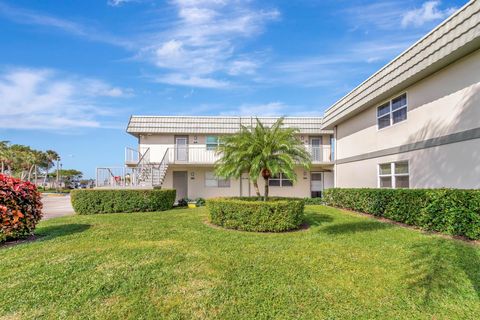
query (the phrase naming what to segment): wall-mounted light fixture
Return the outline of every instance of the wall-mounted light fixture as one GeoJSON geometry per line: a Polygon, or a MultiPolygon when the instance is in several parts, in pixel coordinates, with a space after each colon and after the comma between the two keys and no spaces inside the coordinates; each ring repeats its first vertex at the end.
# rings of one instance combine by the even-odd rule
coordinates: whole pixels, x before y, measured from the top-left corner
{"type": "Polygon", "coordinates": [[[197,144],[198,142],[198,138],[196,135],[192,138],[194,138],[194,144],[197,144]]]}
{"type": "Polygon", "coordinates": [[[308,173],[309,172],[305,171],[303,173],[303,179],[308,179],[308,173]]]}
{"type": "Polygon", "coordinates": [[[192,171],[190,174],[191,180],[194,180],[195,178],[195,173],[192,171]]]}

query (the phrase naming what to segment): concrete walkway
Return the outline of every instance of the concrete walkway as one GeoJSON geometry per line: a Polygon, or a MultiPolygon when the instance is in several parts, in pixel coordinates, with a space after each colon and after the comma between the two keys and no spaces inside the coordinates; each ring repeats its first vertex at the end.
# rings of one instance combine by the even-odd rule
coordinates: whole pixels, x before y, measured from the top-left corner
{"type": "Polygon", "coordinates": [[[43,216],[42,220],[45,220],[57,217],[65,216],[74,214],[73,208],[72,208],[69,195],[66,196],[62,195],[43,195],[42,198],[43,208],[43,212],[44,216],[43,216]]]}

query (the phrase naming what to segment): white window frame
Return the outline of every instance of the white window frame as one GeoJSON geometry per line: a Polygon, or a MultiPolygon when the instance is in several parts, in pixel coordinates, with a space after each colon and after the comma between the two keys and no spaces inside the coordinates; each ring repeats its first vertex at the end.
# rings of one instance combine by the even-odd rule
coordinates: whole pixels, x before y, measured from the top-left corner
{"type": "Polygon", "coordinates": [[[293,187],[294,182],[292,181],[294,180],[288,179],[286,176],[285,178],[283,173],[280,173],[278,178],[269,178],[268,183],[270,188],[271,187],[293,187]],[[277,186],[271,186],[270,184],[270,180],[277,180],[281,183],[277,186]],[[284,181],[291,181],[291,185],[283,185],[284,181]]]}
{"type": "MultiPolygon", "coordinates": [[[[399,160],[399,161],[380,163],[378,163],[377,168],[377,186],[378,188],[382,188],[381,185],[381,178],[384,177],[390,177],[392,180],[392,189],[397,189],[396,184],[396,177],[408,177],[409,187],[410,189],[410,161],[408,160],[399,160]],[[408,171],[407,173],[397,174],[395,172],[395,167],[397,163],[407,163],[407,167],[408,171]],[[381,168],[380,170],[381,165],[387,165],[385,164],[390,164],[390,170],[391,170],[390,174],[381,174],[381,168]]],[[[383,188],[383,189],[387,189],[388,188],[383,188]]]]}
{"type": "Polygon", "coordinates": [[[205,142],[206,150],[210,151],[214,151],[220,144],[220,137],[215,135],[208,135],[206,136],[205,137],[205,142]],[[209,149],[209,146],[213,146],[215,144],[211,143],[208,143],[208,137],[216,137],[217,140],[215,149],[209,149]]]}
{"type": "Polygon", "coordinates": [[[407,120],[408,120],[408,94],[406,91],[395,96],[389,100],[382,103],[378,105],[376,109],[377,131],[386,129],[403,122],[407,120]],[[401,95],[405,95],[406,99],[406,104],[400,108],[393,111],[392,108],[392,101],[397,98],[403,96],[401,95]],[[406,109],[406,118],[403,120],[396,123],[393,123],[393,113],[402,109],[406,109]],[[379,119],[384,117],[389,114],[389,125],[385,127],[381,128],[379,126],[379,119]],[[388,113],[381,116],[378,116],[378,112],[379,108],[385,105],[387,102],[389,105],[389,111],[388,113]]]}
{"type": "Polygon", "coordinates": [[[213,171],[206,171],[204,177],[204,184],[206,188],[229,188],[231,187],[231,183],[230,179],[223,179],[215,176],[215,175],[213,171]],[[213,177],[215,177],[215,179],[207,179],[207,174],[211,173],[213,177]],[[207,181],[214,181],[216,182],[215,185],[207,185],[207,181]],[[220,185],[220,181],[224,181],[226,182],[225,185],[220,185]]]}

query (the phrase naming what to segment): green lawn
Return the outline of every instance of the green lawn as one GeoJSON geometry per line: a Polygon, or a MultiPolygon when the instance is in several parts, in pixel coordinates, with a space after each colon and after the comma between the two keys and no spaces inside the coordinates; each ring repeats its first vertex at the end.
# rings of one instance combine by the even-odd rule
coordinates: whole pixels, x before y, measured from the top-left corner
{"type": "Polygon", "coordinates": [[[281,234],[259,234],[223,230],[205,225],[206,209],[180,209],[157,213],[115,214],[58,218],[40,223],[37,233],[43,237],[38,241],[0,249],[0,319],[62,319],[66,318],[167,319],[254,319],[324,318],[329,319],[476,319],[480,313],[480,247],[386,224],[335,209],[312,205],[306,209],[311,229],[281,234]]]}

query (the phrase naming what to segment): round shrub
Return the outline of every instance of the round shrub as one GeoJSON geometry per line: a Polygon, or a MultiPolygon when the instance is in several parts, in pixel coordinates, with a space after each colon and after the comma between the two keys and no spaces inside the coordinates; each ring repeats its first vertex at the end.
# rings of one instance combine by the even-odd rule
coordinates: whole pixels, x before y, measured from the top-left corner
{"type": "Polygon", "coordinates": [[[121,213],[130,212],[143,212],[164,211],[172,208],[176,197],[176,191],[172,189],[147,189],[143,190],[121,189],[82,189],[71,191],[71,199],[72,205],[76,213],[81,214],[121,213]]]}
{"type": "Polygon", "coordinates": [[[41,197],[34,184],[0,174],[0,242],[10,239],[14,239],[26,236],[31,235],[42,216],[42,208],[41,197]]]}
{"type": "Polygon", "coordinates": [[[273,198],[266,202],[260,200],[256,198],[217,198],[207,200],[207,206],[209,213],[211,223],[227,228],[246,231],[265,232],[280,232],[298,229],[303,222],[304,216],[304,203],[303,199],[273,198]]]}

